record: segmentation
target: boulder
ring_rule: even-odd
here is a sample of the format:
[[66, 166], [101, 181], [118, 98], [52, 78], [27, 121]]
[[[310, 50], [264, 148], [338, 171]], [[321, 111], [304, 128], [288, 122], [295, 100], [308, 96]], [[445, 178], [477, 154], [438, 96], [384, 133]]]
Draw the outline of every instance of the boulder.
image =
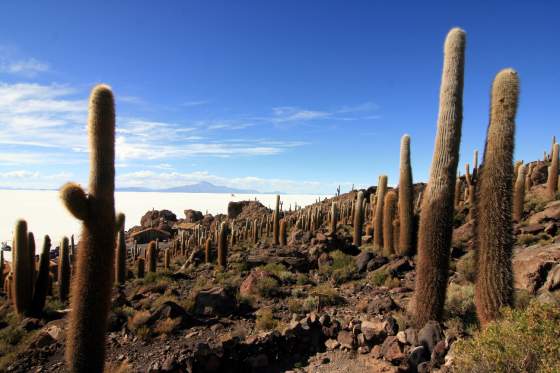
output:
[[430, 355], [427, 350], [424, 346], [418, 346], [413, 348], [408, 355], [407, 361], [409, 368], [412, 372], [417, 372], [417, 366], [422, 363], [430, 360]]
[[356, 345], [356, 340], [354, 335], [351, 331], [342, 330], [338, 333], [337, 340], [340, 344], [341, 347], [344, 348], [353, 349]]
[[381, 267], [387, 263], [388, 263], [388, 259], [386, 257], [380, 256], [374, 256], [367, 264], [366, 268], [368, 272], [373, 271]]
[[194, 210], [190, 209], [186, 209], [188, 210], [184, 210], [185, 218], [184, 222], [189, 223], [195, 223], [201, 221], [204, 217], [201, 211]]
[[362, 272], [366, 270], [367, 268], [368, 262], [374, 257], [374, 253], [369, 251], [362, 251], [360, 254], [355, 257], [355, 261], [358, 272]]
[[527, 220], [528, 225], [541, 224], [547, 221], [554, 220], [560, 220], [560, 201], [552, 201], [545, 206], [544, 210], [531, 215]]
[[388, 336], [383, 343], [381, 347], [381, 352], [385, 360], [386, 360], [396, 365], [400, 364], [401, 362], [405, 360], [406, 356], [404, 353], [404, 348], [402, 344], [401, 344], [396, 336]]
[[549, 272], [548, 275], [544, 288], [548, 291], [553, 291], [557, 290], [560, 286], [560, 264], [556, 264]]
[[536, 164], [533, 169], [530, 177], [533, 182], [533, 185], [537, 185], [541, 184], [546, 183], [548, 176], [548, 165], [546, 162], [542, 161], [537, 161]]
[[391, 297], [385, 294], [386, 295], [381, 295], [377, 296], [371, 300], [369, 302], [367, 306], [367, 312], [370, 314], [381, 314], [397, 309], [398, 307]]
[[515, 288], [526, 290], [534, 294], [545, 284], [549, 273], [556, 265], [560, 263], [560, 244], [557, 243], [543, 246], [536, 245], [525, 248], [516, 248], [514, 251], [513, 261], [514, 283]]
[[545, 227], [541, 224], [529, 224], [531, 225], [524, 226], [519, 228], [519, 232], [522, 234], [533, 234], [533, 235], [544, 231], [545, 229]]
[[195, 313], [197, 314], [209, 316], [227, 316], [233, 314], [236, 309], [236, 300], [234, 296], [226, 291], [223, 287], [217, 287], [207, 290], [202, 290], [197, 293], [195, 297]]
[[362, 321], [361, 326], [361, 331], [364, 336], [366, 341], [375, 344], [379, 344], [384, 340], [387, 335], [385, 328], [385, 321], [373, 320], [375, 321]]
[[423, 328], [419, 330], [418, 335], [418, 343], [423, 346], [431, 353], [434, 348], [438, 342], [442, 341], [444, 337], [442, 327], [438, 322], [434, 321], [428, 321]]
[[177, 221], [176, 215], [172, 212], [168, 210], [152, 210], [147, 212], [142, 216], [141, 221], [141, 226], [144, 228], [158, 228], [162, 223], [171, 222], [173, 223]]

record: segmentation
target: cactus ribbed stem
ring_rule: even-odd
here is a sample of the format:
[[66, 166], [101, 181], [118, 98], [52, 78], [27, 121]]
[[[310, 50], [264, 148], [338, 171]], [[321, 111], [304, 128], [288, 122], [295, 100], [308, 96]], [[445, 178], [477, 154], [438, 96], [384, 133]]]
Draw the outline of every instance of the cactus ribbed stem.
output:
[[58, 276], [59, 298], [62, 303], [67, 301], [70, 288], [70, 270], [69, 247], [69, 239], [65, 236], [61, 242], [60, 249], [58, 265]]
[[390, 190], [386, 195], [384, 202], [383, 221], [383, 255], [388, 257], [395, 254], [394, 242], [393, 233], [393, 221], [395, 216], [395, 212], [397, 201], [397, 195], [394, 190]]
[[354, 217], [353, 224], [353, 244], [356, 246], [361, 246], [362, 242], [362, 235], [363, 215], [362, 204], [364, 199], [364, 195], [363, 191], [359, 191], [357, 195], [357, 199], [355, 205]]
[[485, 325], [499, 316], [501, 307], [513, 305], [513, 272], [511, 260], [514, 242], [512, 216], [513, 155], [514, 148], [515, 122], [519, 91], [519, 82], [517, 73], [511, 69], [504, 69], [497, 74], [492, 87], [491, 110], [483, 162], [484, 165], [479, 184], [475, 229], [475, 244], [478, 256], [478, 270], [475, 289], [475, 301], [478, 319]]
[[383, 239], [382, 235], [383, 227], [383, 215], [384, 203], [388, 180], [387, 176], [383, 175], [379, 177], [379, 179], [376, 194], [376, 206], [375, 215], [373, 223], [374, 231], [374, 248], [379, 249], [383, 249]]
[[412, 173], [410, 157], [410, 135], [403, 135], [401, 142], [400, 167], [399, 190], [398, 198], [399, 238], [398, 237], [399, 246], [394, 248], [400, 255], [407, 256], [412, 256], [414, 252], [413, 241], [414, 228], [413, 225], [413, 196]]
[[16, 313], [21, 317], [25, 316], [30, 314], [31, 310], [33, 286], [30, 275], [31, 269], [30, 255], [28, 249], [28, 240], [27, 223], [23, 220], [19, 220], [16, 224], [14, 232], [13, 247], [13, 264], [12, 268], [13, 280], [13, 297]]
[[412, 303], [412, 311], [416, 324], [423, 325], [430, 320], [441, 320], [447, 286], [450, 248], [453, 228], [454, 195], [462, 122], [462, 106], [464, 71], [465, 34], [463, 30], [454, 27], [447, 35], [444, 50], [444, 62], [440, 92], [440, 102], [434, 152], [429, 181], [423, 196], [420, 220], [418, 243], [418, 255], [415, 294]]
[[553, 150], [551, 154], [551, 161], [550, 165], [548, 169], [547, 188], [547, 195], [550, 200], [555, 199], [558, 186], [558, 178], [559, 156], [559, 144], [555, 143], [553, 146]]
[[513, 215], [513, 219], [515, 222], [519, 222], [522, 220], [524, 208], [525, 188], [525, 165], [521, 164], [518, 168], [517, 172], [517, 176], [514, 187]]

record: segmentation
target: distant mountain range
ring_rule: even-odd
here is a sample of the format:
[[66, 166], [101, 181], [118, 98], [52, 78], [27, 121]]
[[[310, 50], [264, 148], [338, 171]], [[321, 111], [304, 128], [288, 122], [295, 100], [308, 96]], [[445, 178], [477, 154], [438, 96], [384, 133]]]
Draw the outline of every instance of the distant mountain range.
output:
[[175, 193], [227, 193], [250, 194], [259, 194], [260, 192], [256, 190], [248, 189], [241, 189], [215, 185], [211, 183], [207, 182], [199, 182], [199, 183], [175, 187], [159, 189], [155, 189], [140, 187], [117, 188], [117, 191], [126, 192], [152, 192]]

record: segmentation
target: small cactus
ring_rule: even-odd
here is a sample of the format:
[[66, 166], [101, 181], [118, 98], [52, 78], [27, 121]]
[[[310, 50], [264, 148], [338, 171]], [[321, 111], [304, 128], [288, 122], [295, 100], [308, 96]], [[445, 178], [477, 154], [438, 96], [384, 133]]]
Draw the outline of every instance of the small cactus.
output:
[[524, 207], [525, 189], [525, 165], [521, 164], [518, 169], [517, 173], [517, 177], [515, 181], [514, 187], [513, 206], [513, 219], [515, 222], [519, 222], [522, 220]]
[[210, 263], [210, 258], [211, 246], [211, 242], [212, 244], [211, 238], [207, 238], [205, 244], [205, 263]]
[[164, 250], [164, 269], [168, 271], [170, 269], [171, 257], [170, 249], [168, 248]]
[[357, 199], [355, 204], [353, 224], [353, 245], [360, 247], [362, 243], [362, 238], [363, 216], [363, 211], [362, 206], [364, 198], [364, 194], [363, 191], [359, 191], [357, 195]]
[[274, 245], [278, 245], [279, 243], [279, 233], [280, 203], [280, 195], [276, 195], [276, 205], [273, 217], [273, 241]]
[[218, 259], [218, 264], [221, 269], [225, 269], [227, 265], [227, 251], [228, 247], [227, 246], [228, 242], [227, 240], [228, 230], [226, 222], [222, 222], [219, 232], [217, 253]]
[[19, 220], [16, 224], [14, 232], [13, 249], [13, 297], [16, 313], [21, 317], [29, 315], [31, 312], [33, 285], [31, 281], [31, 266], [30, 257], [28, 249], [28, 240], [27, 223], [23, 220]]
[[59, 294], [59, 298], [62, 303], [65, 303], [68, 299], [70, 288], [70, 270], [69, 247], [69, 241], [67, 237], [64, 237], [61, 243], [60, 248], [59, 258], [58, 265], [58, 278]]
[[155, 273], [157, 270], [157, 266], [158, 254], [155, 241], [151, 241], [148, 245], [146, 253], [146, 257], [148, 272], [150, 272]]
[[410, 135], [403, 135], [401, 142], [400, 167], [399, 189], [398, 200], [398, 214], [400, 227], [399, 238], [399, 246], [394, 248], [401, 255], [408, 256], [412, 256], [414, 252], [413, 244], [414, 240], [413, 211], [413, 197], [412, 172], [410, 158]]
[[392, 190], [387, 193], [384, 201], [383, 222], [383, 255], [387, 257], [391, 256], [395, 253], [393, 233], [393, 221], [395, 216], [395, 212], [397, 200], [397, 195], [395, 191]]
[[377, 249], [383, 249], [383, 239], [382, 235], [383, 229], [383, 208], [387, 186], [388, 180], [386, 175], [380, 176], [376, 193], [376, 209], [373, 223], [374, 231], [374, 247]]
[[145, 274], [145, 259], [140, 257], [137, 260], [137, 277], [140, 278], [144, 278]]
[[336, 236], [338, 218], [338, 214], [336, 202], [332, 202], [331, 208], [330, 219], [330, 227], [329, 231], [331, 236]]
[[286, 226], [287, 224], [285, 219], [282, 219], [280, 222], [279, 237], [279, 242], [281, 246], [285, 246], [287, 241], [287, 231], [286, 233], [287, 228]]
[[126, 250], [125, 233], [124, 229], [125, 225], [125, 214], [119, 213], [116, 218], [118, 231], [117, 236], [116, 254], [115, 267], [115, 273], [116, 283], [121, 285], [125, 283], [126, 279], [126, 254], [127, 256]]
[[547, 188], [547, 195], [550, 200], [555, 199], [558, 186], [558, 179], [559, 157], [559, 144], [555, 143], [553, 146], [553, 150], [551, 156], [551, 161], [550, 165], [548, 169]]

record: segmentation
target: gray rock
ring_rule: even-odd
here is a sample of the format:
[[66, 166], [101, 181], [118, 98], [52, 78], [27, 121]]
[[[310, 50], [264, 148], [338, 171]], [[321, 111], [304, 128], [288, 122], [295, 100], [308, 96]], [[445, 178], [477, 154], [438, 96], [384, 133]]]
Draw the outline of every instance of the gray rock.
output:
[[362, 272], [366, 270], [367, 268], [368, 262], [374, 257], [374, 253], [373, 253], [369, 251], [362, 251], [360, 254], [355, 257], [355, 261], [358, 272]]
[[423, 346], [427, 348], [430, 353], [432, 352], [437, 343], [443, 340], [444, 335], [441, 327], [439, 323], [435, 321], [428, 321], [424, 327], [418, 332], [418, 343]]

